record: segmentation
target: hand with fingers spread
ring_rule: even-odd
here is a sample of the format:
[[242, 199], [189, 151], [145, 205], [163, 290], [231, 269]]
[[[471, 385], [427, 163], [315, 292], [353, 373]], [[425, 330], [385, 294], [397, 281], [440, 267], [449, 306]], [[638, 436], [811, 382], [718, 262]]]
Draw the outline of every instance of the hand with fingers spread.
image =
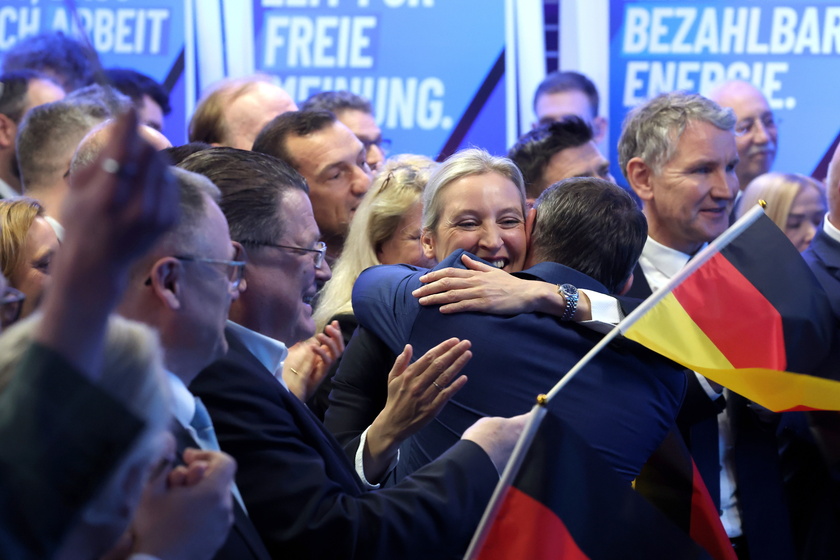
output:
[[283, 365], [283, 379], [289, 390], [303, 402], [307, 402], [315, 393], [333, 364], [337, 361], [344, 351], [343, 337], [337, 320], [324, 327], [324, 331], [305, 341], [300, 342], [289, 348], [289, 353]]
[[452, 338], [441, 343], [428, 351], [410, 366], [413, 350], [409, 344], [397, 358], [388, 378], [388, 398], [385, 406], [368, 429], [363, 453], [365, 478], [370, 481], [378, 480], [385, 475], [402, 442], [422, 428], [437, 415], [440, 410], [467, 382], [467, 376], [457, 376], [472, 356], [469, 341]]
[[[512, 315], [537, 311], [562, 316], [565, 310], [565, 297], [557, 292], [557, 287], [550, 283], [530, 281], [518, 278], [502, 270], [475, 260], [466, 255], [462, 255], [461, 260], [468, 269], [446, 268], [429, 272], [419, 279], [426, 284], [412, 292], [421, 305], [441, 305], [440, 311], [444, 313], [473, 312], [481, 312], [499, 315]], [[581, 293], [574, 319], [579, 321], [591, 319], [588, 299], [585, 294]]]

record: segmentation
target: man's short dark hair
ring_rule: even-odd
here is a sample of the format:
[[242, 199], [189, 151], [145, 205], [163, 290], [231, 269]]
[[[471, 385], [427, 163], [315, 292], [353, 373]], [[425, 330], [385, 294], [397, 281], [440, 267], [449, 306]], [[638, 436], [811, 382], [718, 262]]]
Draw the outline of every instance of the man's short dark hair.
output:
[[347, 110], [356, 110], [368, 114], [373, 115], [373, 108], [371, 102], [367, 99], [351, 92], [342, 90], [343, 91], [327, 91], [318, 93], [311, 96], [300, 106], [300, 111], [328, 111], [338, 115], [341, 112]]
[[546, 169], [552, 157], [557, 153], [569, 148], [581, 146], [587, 143], [593, 139], [593, 132], [590, 126], [582, 119], [575, 115], [569, 115], [558, 121], [544, 124], [524, 134], [510, 150], [508, 156], [522, 172], [525, 183], [526, 195], [530, 198], [536, 198], [544, 190], [545, 184], [543, 177]]
[[48, 76], [32, 70], [19, 70], [5, 73], [0, 76], [0, 114], [6, 115], [10, 119], [18, 125], [23, 117], [24, 110], [27, 104], [29, 85], [32, 80], [42, 80], [53, 81]]
[[137, 105], [142, 104], [144, 95], [148, 95], [153, 101], [159, 105], [162, 111], [163, 115], [168, 115], [171, 111], [169, 95], [160, 83], [148, 76], [132, 69], [118, 68], [113, 68], [105, 71], [106, 76], [110, 82], [117, 90], [126, 95]]
[[577, 177], [563, 180], [548, 188], [535, 203], [536, 219], [532, 236], [532, 249], [537, 260], [560, 263], [583, 273], [600, 282], [613, 294], [621, 289], [634, 269], [647, 238], [647, 220], [627, 191], [601, 178]]
[[537, 101], [539, 97], [546, 94], [559, 93], [567, 91], [579, 91], [586, 95], [592, 109], [592, 118], [598, 116], [599, 110], [600, 98], [597, 89], [592, 81], [582, 74], [572, 71], [561, 72], [556, 71], [547, 75], [545, 79], [541, 82], [536, 91], [534, 96], [533, 103], [534, 110], [536, 110]]
[[173, 165], [177, 165], [193, 154], [201, 151], [213, 148], [212, 145], [202, 142], [191, 142], [183, 145], [170, 147], [159, 151], [166, 155]]
[[279, 242], [287, 226], [279, 220], [278, 211], [285, 195], [296, 188], [309, 195], [305, 179], [288, 164], [270, 155], [227, 147], [215, 147], [194, 153], [180, 163], [178, 167], [206, 176], [219, 188], [222, 194], [219, 206], [225, 215], [229, 224], [231, 239], [240, 242], [249, 250], [249, 245]]
[[52, 31], [29, 37], [18, 42], [4, 55], [2, 71], [7, 72], [26, 69], [38, 71], [53, 77], [66, 92], [70, 92], [93, 83], [97, 64], [97, 54], [81, 42], [58, 31]]
[[326, 111], [290, 111], [277, 116], [265, 126], [255, 140], [252, 151], [263, 153], [276, 157], [294, 167], [298, 165], [293, 156], [287, 149], [286, 140], [289, 136], [303, 137], [327, 128], [336, 122], [337, 118], [333, 113]]

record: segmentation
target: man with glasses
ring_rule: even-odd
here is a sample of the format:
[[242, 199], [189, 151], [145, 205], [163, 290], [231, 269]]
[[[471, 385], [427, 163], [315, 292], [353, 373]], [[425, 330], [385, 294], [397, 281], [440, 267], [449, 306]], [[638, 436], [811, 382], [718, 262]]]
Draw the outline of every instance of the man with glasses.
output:
[[[133, 268], [126, 293], [118, 310], [125, 317], [145, 323], [157, 329], [164, 349], [164, 362], [173, 399], [173, 430], [177, 443], [179, 456], [189, 447], [218, 452], [218, 445], [203, 405], [186, 388], [203, 367], [224, 355], [228, 349], [224, 329], [229, 307], [244, 288], [242, 281], [245, 259], [244, 248], [231, 242], [226, 220], [216, 202], [219, 190], [205, 177], [176, 168], [172, 168], [179, 187], [181, 219]], [[234, 485], [234, 524], [216, 558], [264, 559], [269, 557], [248, 517]], [[226, 489], [219, 495], [231, 500], [231, 492]]]
[[737, 120], [735, 125], [736, 143], [740, 160], [736, 168], [736, 172], [741, 190], [745, 189], [754, 178], [770, 171], [776, 155], [778, 136], [777, 122], [767, 100], [760, 90], [748, 82], [735, 80], [724, 83], [712, 92], [710, 98], [721, 106], [732, 109]]
[[[315, 333], [310, 304], [317, 278], [330, 277], [304, 180], [293, 168], [269, 155], [220, 147], [191, 155], [180, 165], [209, 177], [224, 192], [220, 205], [229, 220], [232, 237], [250, 250], [245, 272], [247, 290], [232, 304], [227, 334], [229, 354], [203, 371], [189, 387], [208, 405], [222, 447], [236, 458], [239, 468], [237, 480], [249, 512], [273, 557], [390, 559], [447, 558], [463, 552], [498, 478], [497, 469], [506, 461], [524, 419], [490, 419], [477, 423], [445, 456], [396, 487], [370, 492], [373, 486], [364, 479], [364, 457], [357, 460], [356, 469], [320, 421], [288, 390], [281, 375], [287, 347]], [[453, 354], [442, 353], [423, 358], [393, 378], [396, 387], [425, 373], [435, 378], [458, 360]]]

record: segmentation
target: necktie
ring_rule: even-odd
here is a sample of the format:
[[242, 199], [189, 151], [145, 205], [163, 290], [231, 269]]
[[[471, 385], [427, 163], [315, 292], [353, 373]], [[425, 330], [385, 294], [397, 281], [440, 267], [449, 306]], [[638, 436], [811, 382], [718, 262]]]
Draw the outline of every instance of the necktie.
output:
[[220, 451], [220, 449], [208, 411], [200, 399], [195, 397], [195, 412], [191, 424], [196, 433], [196, 438], [202, 449]]
[[[202, 449], [209, 450], [220, 451], [220, 449], [208, 411], [199, 398], [195, 396], [195, 411], [194, 416], [191, 422], [191, 426], [195, 432], [196, 439]], [[234, 481], [231, 486], [231, 492], [243, 510], [247, 515], [247, 511], [240, 493]]]

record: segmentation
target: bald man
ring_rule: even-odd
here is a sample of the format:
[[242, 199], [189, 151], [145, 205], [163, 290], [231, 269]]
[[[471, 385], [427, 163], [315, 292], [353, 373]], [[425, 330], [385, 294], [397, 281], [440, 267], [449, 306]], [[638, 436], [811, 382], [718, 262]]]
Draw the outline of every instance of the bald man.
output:
[[735, 128], [737, 148], [740, 160], [736, 168], [741, 191], [756, 177], [771, 170], [776, 154], [778, 137], [777, 124], [772, 110], [766, 98], [759, 89], [750, 83], [742, 81], [729, 81], [716, 88], [709, 97], [722, 107], [731, 108], [737, 119]]
[[189, 142], [201, 141], [214, 146], [227, 146], [246, 150], [250, 150], [257, 136], [264, 126], [275, 117], [285, 112], [297, 110], [297, 106], [288, 93], [270, 81], [270, 76], [256, 75], [243, 78], [222, 81], [212, 86], [199, 102], [189, 125]]

